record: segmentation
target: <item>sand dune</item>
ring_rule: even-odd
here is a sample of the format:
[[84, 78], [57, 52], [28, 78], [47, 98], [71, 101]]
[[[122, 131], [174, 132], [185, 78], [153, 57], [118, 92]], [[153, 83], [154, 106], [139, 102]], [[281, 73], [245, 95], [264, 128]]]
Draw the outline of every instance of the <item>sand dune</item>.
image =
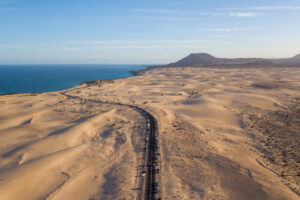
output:
[[[161, 159], [161, 168], [159, 177], [162, 199], [228, 199], [233, 200], [252, 199], [299, 199], [300, 185], [299, 173], [300, 125], [299, 127], [300, 70], [296, 68], [257, 69], [171, 68], [149, 70], [141, 76], [105, 82], [98, 82], [86, 84], [68, 90], [67, 94], [80, 97], [136, 105], [145, 109], [152, 113], [158, 121]], [[89, 199], [136, 199], [138, 194], [138, 180], [136, 168], [141, 164], [141, 149], [144, 145], [145, 121], [140, 114], [124, 106], [94, 103], [66, 97], [59, 92], [35, 95], [25, 94], [1, 96], [0, 115], [0, 199]]]
[[[56, 101], [37, 110], [33, 108], [18, 116], [17, 112], [1, 112], [2, 119], [6, 122], [14, 121], [15, 127], [10, 123], [4, 123], [1, 127], [1, 144], [0, 199], [90, 199], [99, 196], [105, 196], [109, 199], [113, 196], [131, 199], [135, 197], [136, 193], [133, 189], [137, 186], [135, 182], [135, 167], [139, 161], [140, 154], [139, 147], [144, 138], [144, 125], [143, 118], [133, 111], [125, 108], [89, 104], [80, 102], [70, 101], [61, 95], [61, 100], [56, 99]], [[112, 180], [120, 180], [125, 191], [111, 191], [110, 186], [115, 184]], [[43, 94], [33, 97], [38, 105]], [[1, 107], [4, 111], [11, 108], [9, 106]], [[12, 97], [0, 97], [6, 101]], [[91, 107], [90, 111], [86, 114], [86, 107]], [[22, 122], [28, 118], [32, 119], [27, 123]], [[22, 97], [18, 96], [19, 101], [22, 101]]]

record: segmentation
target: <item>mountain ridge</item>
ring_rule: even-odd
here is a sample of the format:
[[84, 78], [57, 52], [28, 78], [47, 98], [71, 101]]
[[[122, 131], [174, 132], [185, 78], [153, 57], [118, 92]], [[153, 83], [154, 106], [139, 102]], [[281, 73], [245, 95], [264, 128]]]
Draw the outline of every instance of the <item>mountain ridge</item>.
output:
[[176, 62], [164, 65], [155, 65], [149, 66], [148, 65], [146, 69], [130, 72], [135, 75], [140, 75], [144, 73], [149, 70], [156, 68], [182, 67], [225, 67], [232, 68], [230, 67], [238, 68], [242, 67], [243, 68], [264, 68], [285, 67], [300, 68], [300, 53], [290, 58], [267, 59], [265, 58], [219, 58], [207, 53], [192, 53]]
[[296, 60], [300, 59], [300, 54], [298, 54], [293, 57], [291, 58], [294, 59], [298, 59]]
[[164, 66], [171, 67], [185, 67], [190, 66], [188, 67], [205, 66], [212, 66], [233, 65], [252, 65], [256, 64], [261, 65], [276, 65], [289, 64], [287, 65], [294, 64], [299, 64], [300, 67], [300, 53], [295, 56], [290, 58], [278, 59], [255, 58], [219, 58], [207, 53], [192, 53], [177, 62], [174, 62]]

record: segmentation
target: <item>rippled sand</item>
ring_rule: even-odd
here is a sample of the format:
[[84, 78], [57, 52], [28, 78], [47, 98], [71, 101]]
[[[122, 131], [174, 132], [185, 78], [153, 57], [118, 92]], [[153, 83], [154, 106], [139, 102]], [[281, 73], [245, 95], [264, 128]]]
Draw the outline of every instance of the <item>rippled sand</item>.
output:
[[[250, 199], [299, 199], [300, 187], [300, 107], [300, 69], [293, 68], [281, 69], [221, 69], [199, 68], [169, 68], [149, 70], [141, 76], [105, 82], [96, 82], [79, 86], [68, 90], [68, 94], [88, 99], [95, 99], [136, 105], [150, 111], [158, 119], [161, 160], [160, 187], [163, 199], [228, 199], [233, 200]], [[143, 117], [135, 111], [123, 106], [93, 103], [83, 100], [67, 98], [59, 92], [43, 94], [23, 94], [0, 96], [0, 199], [138, 199], [139, 179], [136, 168], [141, 164], [142, 150], [144, 144], [145, 126]]]

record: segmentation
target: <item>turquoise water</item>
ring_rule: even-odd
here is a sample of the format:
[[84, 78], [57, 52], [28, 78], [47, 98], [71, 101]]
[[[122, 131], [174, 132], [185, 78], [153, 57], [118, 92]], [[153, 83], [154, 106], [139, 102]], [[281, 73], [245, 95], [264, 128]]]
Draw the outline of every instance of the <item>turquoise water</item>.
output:
[[67, 89], [75, 86], [85, 81], [98, 80], [111, 79], [124, 78], [134, 76], [129, 72], [138, 70], [146, 68], [142, 65], [0, 65], [0, 94], [13, 93], [22, 93], [45, 92], [49, 92]]

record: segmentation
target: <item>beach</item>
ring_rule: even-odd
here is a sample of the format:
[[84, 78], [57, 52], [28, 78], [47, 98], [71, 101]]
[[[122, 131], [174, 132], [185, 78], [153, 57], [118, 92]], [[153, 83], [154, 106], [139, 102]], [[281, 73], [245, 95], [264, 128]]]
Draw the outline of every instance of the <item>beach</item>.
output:
[[123, 104], [136, 106], [150, 112], [157, 119], [159, 147], [159, 163], [160, 171], [158, 177], [160, 196], [164, 199], [228, 199], [232, 200], [299, 199], [300, 195], [300, 75], [300, 68], [253, 68], [176, 67], [172, 68], [156, 68], [144, 71], [139, 76], [105, 81], [92, 81], [67, 90], [57, 92], [17, 94], [0, 96], [0, 199], [10, 200], [21, 199], [72, 199], [77, 200], [90, 199], [140, 199], [141, 175], [138, 167], [143, 164], [143, 150], [146, 132], [145, 119], [139, 112]]

